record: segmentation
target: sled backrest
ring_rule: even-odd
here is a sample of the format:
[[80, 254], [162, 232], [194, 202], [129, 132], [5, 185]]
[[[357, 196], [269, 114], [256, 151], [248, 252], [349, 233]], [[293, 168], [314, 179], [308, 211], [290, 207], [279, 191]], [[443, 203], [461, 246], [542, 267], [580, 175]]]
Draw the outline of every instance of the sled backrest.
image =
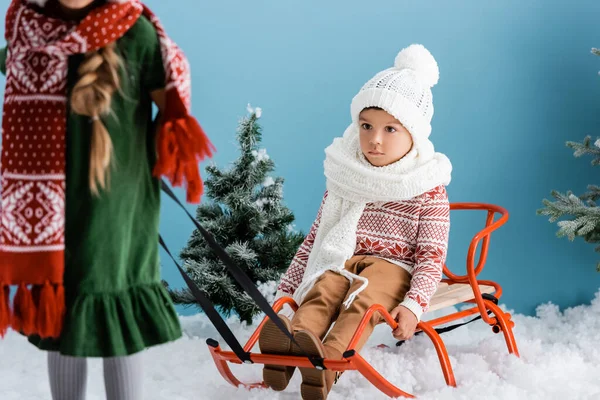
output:
[[[444, 275], [455, 282], [464, 283], [468, 283], [470, 278], [474, 282], [477, 276], [481, 271], [485, 264], [487, 256], [491, 233], [506, 223], [509, 217], [508, 211], [500, 206], [483, 203], [450, 203], [450, 210], [468, 210], [487, 211], [487, 216], [484, 228], [475, 235], [471, 240], [467, 255], [466, 264], [466, 275], [460, 275], [455, 274], [449, 270], [446, 264], [444, 264], [443, 271]], [[481, 247], [477, 264], [475, 264], [475, 258], [480, 241]]]

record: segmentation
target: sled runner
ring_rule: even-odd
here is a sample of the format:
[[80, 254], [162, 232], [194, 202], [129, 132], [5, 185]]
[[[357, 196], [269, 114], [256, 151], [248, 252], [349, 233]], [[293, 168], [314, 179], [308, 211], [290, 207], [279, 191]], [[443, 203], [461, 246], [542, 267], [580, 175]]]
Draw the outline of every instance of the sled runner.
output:
[[[255, 353], [251, 352], [257, 342], [262, 328], [269, 317], [294, 342], [293, 337], [285, 328], [276, 316], [286, 303], [296, 312], [298, 306], [291, 297], [278, 298], [272, 308], [241, 269], [233, 264], [227, 254], [187, 211], [188, 215], [230, 272], [247, 293], [256, 301], [266, 315], [246, 344], [242, 347], [207, 297], [193, 282], [174, 260], [190, 289], [227, 344], [232, 350], [224, 351], [216, 340], [208, 339], [207, 343], [217, 368], [225, 380], [236, 387], [241, 386], [248, 388], [265, 388], [264, 382], [244, 383], [236, 378], [229, 367], [228, 363], [241, 364], [273, 364], [285, 366], [311, 367], [342, 372], [352, 370], [356, 370], [381, 391], [391, 397], [402, 397], [415, 398], [412, 394], [405, 392], [391, 383], [375, 370], [354, 348], [368, 322], [378, 312], [393, 331], [398, 325], [383, 306], [375, 304], [367, 310], [344, 354], [342, 360], [332, 360], [309, 356], [290, 356]], [[444, 264], [443, 271], [445, 276], [430, 303], [429, 312], [464, 303], [471, 303], [473, 307], [428, 321], [421, 321], [418, 325], [416, 334], [425, 333], [431, 340], [436, 350], [446, 383], [450, 386], [456, 386], [455, 378], [446, 348], [440, 334], [454, 329], [479, 319], [490, 325], [494, 333], [502, 332], [509, 353], [519, 356], [517, 345], [512, 331], [514, 324], [509, 313], [502, 311], [497, 303], [502, 294], [502, 287], [495, 282], [476, 279], [485, 265], [491, 234], [508, 221], [508, 212], [503, 208], [492, 204], [474, 203], [450, 203], [450, 210], [477, 210], [487, 212], [485, 227], [473, 237], [468, 250], [465, 275], [459, 275], [452, 272]], [[440, 328], [436, 327], [470, 316], [478, 316], [467, 322]], [[179, 203], [168, 187], [163, 183], [163, 190]], [[479, 257], [476, 264], [477, 250], [480, 244]]]

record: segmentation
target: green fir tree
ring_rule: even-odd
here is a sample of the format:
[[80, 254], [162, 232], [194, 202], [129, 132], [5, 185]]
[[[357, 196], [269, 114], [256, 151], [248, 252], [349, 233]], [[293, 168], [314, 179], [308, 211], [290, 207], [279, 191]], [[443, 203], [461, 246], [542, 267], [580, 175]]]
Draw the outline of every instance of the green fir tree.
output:
[[[275, 294], [276, 284], [289, 265], [304, 237], [304, 233], [293, 230], [294, 215], [283, 203], [283, 179], [279, 177], [274, 178], [270, 176], [276, 167], [264, 149], [259, 148], [262, 134], [258, 121], [262, 112], [259, 108], [253, 109], [248, 106], [249, 116], [240, 120], [237, 135], [241, 155], [229, 169], [221, 169], [214, 165], [207, 168], [208, 176], [205, 183], [207, 199], [197, 208], [196, 219], [214, 236], [217, 241], [256, 284], [267, 298]], [[224, 315], [237, 314], [242, 322], [251, 323], [254, 316], [260, 313], [260, 309], [230, 275], [196, 229], [192, 234], [187, 245], [180, 254], [186, 271]], [[187, 288], [182, 290], [168, 290], [176, 304], [191, 305], [198, 304]]]
[[[578, 196], [569, 191], [565, 194], [552, 190], [553, 201], [543, 199], [544, 208], [538, 210], [538, 214], [550, 216], [550, 222], [557, 222], [559, 229], [557, 234], [560, 238], [565, 236], [570, 240], [574, 240], [578, 236], [583, 238], [586, 242], [596, 244], [600, 243], [600, 207], [596, 204], [600, 198], [600, 187], [595, 185], [588, 185], [588, 192]], [[600, 165], [600, 138], [593, 141], [589, 135], [581, 142], [567, 142], [567, 146], [574, 150], [574, 156], [591, 155], [593, 158], [591, 162], [594, 167]], [[592, 49], [593, 53], [600, 56], [600, 49]], [[596, 245], [595, 251], [600, 253], [600, 245]], [[600, 273], [600, 261], [596, 268]], [[564, 217], [569, 219], [557, 221]]]

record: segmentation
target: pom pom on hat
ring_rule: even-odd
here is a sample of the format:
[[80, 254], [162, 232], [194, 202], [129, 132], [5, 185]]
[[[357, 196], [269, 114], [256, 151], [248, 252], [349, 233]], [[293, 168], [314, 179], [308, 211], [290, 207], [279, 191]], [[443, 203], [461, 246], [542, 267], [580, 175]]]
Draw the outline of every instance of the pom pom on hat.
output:
[[395, 60], [395, 69], [410, 69], [414, 71], [423, 82], [425, 84], [431, 88], [438, 83], [439, 77], [439, 69], [436, 60], [428, 50], [423, 46], [419, 44], [414, 44], [400, 51]]

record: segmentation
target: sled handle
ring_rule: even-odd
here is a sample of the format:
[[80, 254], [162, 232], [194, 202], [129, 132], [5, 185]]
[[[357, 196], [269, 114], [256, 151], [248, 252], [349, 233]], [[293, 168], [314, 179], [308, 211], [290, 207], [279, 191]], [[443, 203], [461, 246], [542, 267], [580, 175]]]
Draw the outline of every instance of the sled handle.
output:
[[[508, 211], [502, 207], [496, 205], [483, 203], [450, 203], [450, 210], [478, 210], [487, 211], [487, 215], [485, 227], [472, 238], [468, 251], [466, 262], [466, 275], [459, 275], [452, 273], [447, 267], [445, 263], [443, 267], [443, 273], [454, 282], [461, 283], [469, 283], [473, 284], [476, 280], [477, 275], [481, 272], [486, 262], [491, 234], [507, 222], [509, 215]], [[475, 268], [475, 257], [477, 252], [477, 248], [481, 240], [483, 240], [477, 265]], [[496, 214], [501, 216], [494, 222]]]

